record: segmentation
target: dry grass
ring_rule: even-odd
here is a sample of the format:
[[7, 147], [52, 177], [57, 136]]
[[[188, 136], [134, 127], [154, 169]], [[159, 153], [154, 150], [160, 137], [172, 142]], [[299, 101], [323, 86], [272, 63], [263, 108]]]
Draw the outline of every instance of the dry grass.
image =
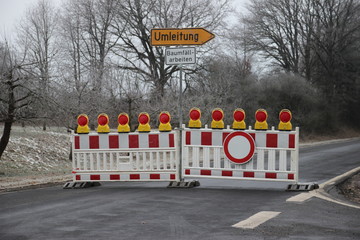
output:
[[323, 135], [316, 135], [308, 134], [301, 132], [301, 128], [300, 131], [300, 143], [306, 143], [319, 142], [332, 140], [337, 139], [344, 139], [360, 137], [360, 130], [358, 130], [347, 128], [342, 128], [336, 132], [329, 132], [329, 134]]
[[42, 131], [40, 128], [30, 127], [21, 128], [23, 127], [14, 126], [12, 130], [9, 143], [0, 161], [0, 179], [6, 177], [37, 175], [45, 176], [46, 175], [67, 174], [71, 172], [71, 161], [69, 160], [70, 146], [70, 136], [66, 131], [66, 129], [58, 128], [52, 128], [47, 131]]

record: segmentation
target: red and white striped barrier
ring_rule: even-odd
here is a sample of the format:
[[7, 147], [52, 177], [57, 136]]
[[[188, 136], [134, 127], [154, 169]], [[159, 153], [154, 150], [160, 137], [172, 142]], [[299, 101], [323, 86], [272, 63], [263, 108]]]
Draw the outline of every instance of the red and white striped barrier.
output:
[[131, 133], [111, 133], [107, 134], [101, 133], [79, 134], [74, 134], [72, 147], [73, 151], [73, 180], [77, 182], [108, 181], [179, 181], [178, 170], [179, 163], [177, 155], [178, 148], [175, 141], [177, 133], [174, 131], [169, 132], [161, 132], [141, 133], [137, 132]]
[[172, 173], [157, 172], [147, 173], [140, 173], [126, 172], [118, 173], [120, 172], [104, 173], [97, 174], [95, 173], [76, 173], [75, 171], [75, 180], [78, 181], [84, 181], [88, 182], [93, 181], [175, 181], [176, 179], [176, 174]]
[[[265, 131], [245, 130], [244, 132], [249, 133], [256, 142], [256, 146], [259, 148], [275, 148], [294, 149], [295, 147], [296, 132], [270, 131]], [[228, 135], [235, 131], [228, 129], [221, 130], [205, 129], [201, 129], [201, 132], [197, 129], [185, 129], [185, 145], [200, 146], [222, 146], [225, 139]]]
[[[265, 131], [251, 130], [236, 131], [231, 129], [223, 129], [219, 130], [211, 129], [192, 129], [186, 128], [183, 132], [183, 160], [182, 164], [183, 170], [183, 176], [186, 178], [210, 178], [233, 179], [275, 181], [285, 181], [293, 183], [298, 181], [298, 168], [299, 130], [297, 127], [295, 131], [279, 131], [274, 129]], [[236, 132], [243, 132], [237, 135]]]
[[150, 148], [175, 148], [175, 136], [174, 132], [156, 132], [154, 133], [125, 133], [117, 134], [119, 133], [100, 134], [96, 133], [84, 134], [75, 135], [74, 140], [74, 150], [88, 150], [93, 149], [97, 150], [102, 149], [127, 149]]

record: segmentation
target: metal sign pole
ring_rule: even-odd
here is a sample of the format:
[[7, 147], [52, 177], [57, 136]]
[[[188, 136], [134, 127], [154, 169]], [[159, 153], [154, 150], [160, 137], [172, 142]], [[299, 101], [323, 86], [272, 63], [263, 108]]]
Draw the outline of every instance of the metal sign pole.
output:
[[183, 130], [182, 128], [183, 122], [182, 115], [182, 80], [183, 70], [182, 65], [179, 65], [180, 70], [180, 74], [179, 93], [179, 106], [178, 104], [179, 110], [178, 109], [179, 119], [179, 159], [179, 180], [182, 181], [183, 181], [182, 170], [182, 161], [183, 155], [182, 151], [183, 146], [182, 141], [182, 134]]

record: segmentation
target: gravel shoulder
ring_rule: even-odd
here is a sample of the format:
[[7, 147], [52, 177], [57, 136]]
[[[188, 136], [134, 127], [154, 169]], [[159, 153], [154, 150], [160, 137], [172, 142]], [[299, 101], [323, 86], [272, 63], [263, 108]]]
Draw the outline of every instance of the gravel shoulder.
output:
[[337, 186], [338, 192], [343, 195], [346, 199], [352, 202], [359, 203], [360, 205], [360, 172], [359, 172], [348, 179], [341, 183]]

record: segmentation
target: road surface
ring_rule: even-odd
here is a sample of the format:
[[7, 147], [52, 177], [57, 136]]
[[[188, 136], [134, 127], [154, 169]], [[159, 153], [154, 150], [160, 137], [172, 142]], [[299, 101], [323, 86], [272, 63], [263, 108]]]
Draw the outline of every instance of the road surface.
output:
[[[197, 239], [303, 239], [360, 239], [360, 209], [352, 208], [317, 198], [312, 198], [300, 204], [285, 201], [299, 194], [298, 192], [287, 192], [282, 189], [274, 189], [276, 185], [261, 183], [252, 184], [233, 181], [201, 180], [201, 187], [189, 189], [165, 189], [166, 183], [104, 183], [101, 187], [65, 190], [60, 186], [6, 193], [0, 193], [0, 240], [20, 239], [47, 240], [52, 239], [152, 239]], [[300, 181], [322, 183], [360, 165], [360, 138], [343, 142], [311, 146], [300, 149]], [[244, 189], [250, 186], [256, 189]], [[258, 220], [264, 221], [260, 226]]]

